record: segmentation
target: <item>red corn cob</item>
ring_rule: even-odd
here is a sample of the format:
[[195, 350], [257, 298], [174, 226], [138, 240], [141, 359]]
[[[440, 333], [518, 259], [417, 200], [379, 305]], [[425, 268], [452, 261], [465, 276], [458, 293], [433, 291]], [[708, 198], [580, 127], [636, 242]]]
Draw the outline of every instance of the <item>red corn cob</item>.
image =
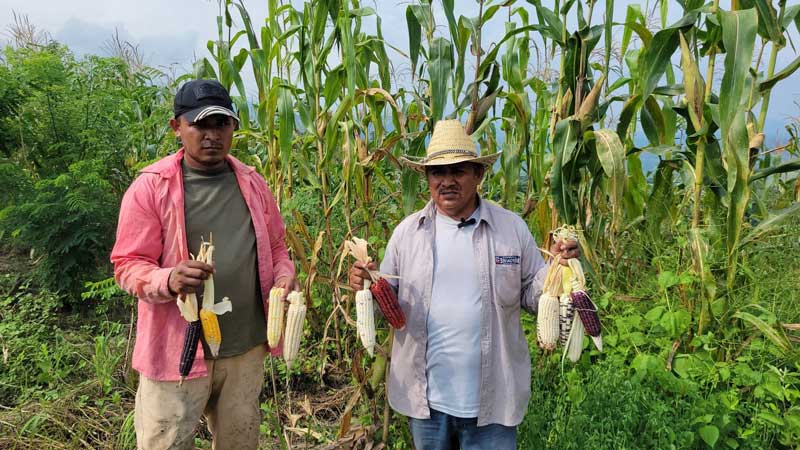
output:
[[601, 332], [601, 324], [595, 306], [585, 291], [574, 291], [570, 294], [573, 301], [575, 311], [577, 311], [588, 335], [593, 337], [600, 336]]
[[383, 277], [369, 287], [370, 290], [380, 309], [390, 325], [396, 329], [402, 329], [405, 325], [405, 318], [403, 312], [399, 306], [399, 303], [393, 288]]
[[195, 357], [200, 336], [202, 332], [201, 321], [197, 319], [196, 321], [187, 323], [184, 342], [179, 366], [180, 384], [182, 383], [191, 370]]

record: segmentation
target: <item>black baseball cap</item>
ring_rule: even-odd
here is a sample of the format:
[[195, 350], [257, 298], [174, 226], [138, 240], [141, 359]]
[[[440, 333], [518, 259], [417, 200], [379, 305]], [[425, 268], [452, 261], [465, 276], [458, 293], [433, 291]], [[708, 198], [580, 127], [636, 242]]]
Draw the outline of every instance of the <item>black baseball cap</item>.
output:
[[225, 115], [234, 118], [238, 123], [239, 119], [233, 110], [232, 101], [228, 92], [217, 80], [198, 79], [187, 82], [180, 87], [174, 98], [174, 118], [182, 116], [189, 122], [193, 123], [211, 115], [218, 114]]

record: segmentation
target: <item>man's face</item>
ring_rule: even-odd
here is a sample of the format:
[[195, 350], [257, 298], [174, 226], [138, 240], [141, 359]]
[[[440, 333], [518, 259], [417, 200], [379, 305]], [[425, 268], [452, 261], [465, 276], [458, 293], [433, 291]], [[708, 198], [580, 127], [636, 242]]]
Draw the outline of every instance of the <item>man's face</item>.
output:
[[465, 162], [450, 165], [430, 166], [426, 168], [426, 175], [431, 196], [438, 210], [453, 218], [465, 217], [474, 208], [476, 199], [477, 189], [482, 179], [484, 172], [483, 167], [475, 163]]
[[235, 129], [236, 121], [230, 117], [224, 115], [216, 114], [207, 117], [197, 122], [190, 123], [182, 116], [176, 119], [171, 119], [170, 124], [176, 136], [180, 138], [185, 150], [185, 161], [190, 167], [202, 170], [216, 169], [224, 165], [224, 158], [229, 153], [232, 142], [233, 133]]

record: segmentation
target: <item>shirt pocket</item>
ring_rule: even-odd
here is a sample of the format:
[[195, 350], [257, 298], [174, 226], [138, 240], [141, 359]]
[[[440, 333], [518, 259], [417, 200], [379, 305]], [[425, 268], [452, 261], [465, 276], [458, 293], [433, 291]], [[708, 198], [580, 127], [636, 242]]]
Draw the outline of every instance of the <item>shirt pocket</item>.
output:
[[521, 289], [521, 268], [520, 264], [495, 264], [494, 294], [495, 302], [504, 308], [520, 307]]

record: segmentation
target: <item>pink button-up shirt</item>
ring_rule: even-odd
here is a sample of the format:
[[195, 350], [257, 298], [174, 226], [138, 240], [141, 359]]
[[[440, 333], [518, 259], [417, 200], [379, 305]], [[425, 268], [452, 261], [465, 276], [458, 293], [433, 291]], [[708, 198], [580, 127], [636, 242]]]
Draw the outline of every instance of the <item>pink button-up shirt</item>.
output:
[[[115, 244], [111, 254], [116, 280], [124, 290], [138, 298], [137, 336], [133, 356], [133, 368], [148, 378], [156, 380], [179, 380], [179, 364], [187, 322], [181, 316], [176, 304], [176, 298], [169, 293], [168, 282], [170, 273], [180, 261], [189, 259], [184, 216], [184, 196], [181, 163], [184, 153], [182, 149], [175, 154], [164, 158], [142, 170], [140, 175], [130, 186], [122, 200]], [[241, 193], [250, 212], [256, 240], [258, 269], [265, 318], [268, 310], [269, 291], [277, 278], [294, 276], [294, 267], [284, 242], [285, 228], [275, 201], [264, 179], [251, 167], [245, 165], [229, 155], [227, 161], [235, 174]], [[202, 346], [198, 346], [192, 370], [187, 378], [206, 377], [207, 371]], [[274, 356], [280, 355], [280, 347], [272, 350]]]

